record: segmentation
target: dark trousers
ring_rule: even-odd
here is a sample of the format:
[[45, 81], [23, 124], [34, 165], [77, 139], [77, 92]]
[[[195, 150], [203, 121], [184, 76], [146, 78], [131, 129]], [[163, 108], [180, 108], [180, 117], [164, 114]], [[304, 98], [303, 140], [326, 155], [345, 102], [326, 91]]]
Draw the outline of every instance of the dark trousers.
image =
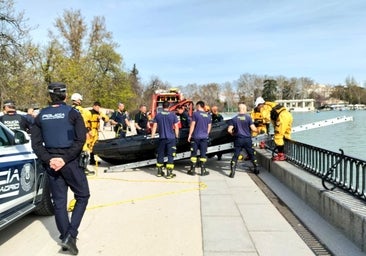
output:
[[249, 137], [244, 137], [246, 138], [241, 137], [237, 137], [234, 141], [234, 154], [232, 158], [232, 161], [237, 162], [239, 156], [242, 149], [244, 148], [246, 151], [250, 160], [254, 162], [255, 161], [256, 161], [253, 147], [252, 146], [252, 139]]
[[[65, 238], [68, 233], [73, 237], [77, 237], [80, 224], [87, 206], [90, 195], [88, 183], [86, 176], [83, 169], [79, 167], [78, 158], [66, 164], [61, 170], [56, 172], [52, 169], [48, 167], [47, 171], [49, 178], [50, 192], [51, 190], [55, 213], [55, 218], [57, 227], [60, 233], [60, 237], [61, 239]], [[67, 211], [67, 196], [69, 186], [73, 193], [76, 201], [70, 220]]]
[[174, 162], [174, 157], [176, 150], [176, 140], [174, 139], [159, 139], [159, 143], [157, 149], [157, 163], [162, 164], [164, 163], [164, 159], [165, 155], [166, 155], [168, 159], [167, 163], [169, 164], [173, 164]]
[[198, 149], [200, 152], [200, 159], [206, 159], [206, 156], [208, 144], [208, 140], [206, 139], [193, 139], [191, 142], [191, 157], [196, 157], [197, 155]]

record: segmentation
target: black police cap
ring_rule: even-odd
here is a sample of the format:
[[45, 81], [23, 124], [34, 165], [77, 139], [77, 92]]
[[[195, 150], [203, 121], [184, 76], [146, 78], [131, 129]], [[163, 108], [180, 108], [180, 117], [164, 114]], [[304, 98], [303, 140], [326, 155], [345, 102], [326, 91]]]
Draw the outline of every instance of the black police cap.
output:
[[66, 92], [66, 85], [63, 83], [57, 82], [53, 82], [55, 83], [50, 83], [48, 86], [48, 91], [51, 93], [57, 93]]

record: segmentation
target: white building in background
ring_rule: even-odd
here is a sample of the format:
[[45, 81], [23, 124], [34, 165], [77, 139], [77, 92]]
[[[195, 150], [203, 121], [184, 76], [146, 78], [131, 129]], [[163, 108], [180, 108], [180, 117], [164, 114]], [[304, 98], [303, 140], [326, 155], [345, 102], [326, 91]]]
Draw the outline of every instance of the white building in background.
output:
[[274, 101], [286, 107], [289, 111], [294, 112], [304, 112], [315, 111], [315, 99], [299, 99], [295, 100], [278, 100]]

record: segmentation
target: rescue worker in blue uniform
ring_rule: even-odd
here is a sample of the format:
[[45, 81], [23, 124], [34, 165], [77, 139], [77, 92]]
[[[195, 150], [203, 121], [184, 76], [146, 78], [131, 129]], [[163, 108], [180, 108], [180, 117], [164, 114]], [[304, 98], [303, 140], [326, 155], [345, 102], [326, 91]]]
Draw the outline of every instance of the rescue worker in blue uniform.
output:
[[[42, 109], [35, 119], [35, 122], [31, 129], [31, 136], [32, 148], [46, 170], [49, 180], [49, 184], [54, 206], [56, 225], [60, 235], [62, 250], [67, 251], [74, 255], [78, 255], [78, 249], [76, 245], [76, 239], [78, 234], [78, 230], [88, 203], [90, 195], [88, 183], [84, 170], [79, 165], [79, 158], [84, 144], [86, 140], [86, 130], [82, 116], [77, 110], [65, 104], [66, 94], [66, 85], [62, 83], [51, 83], [48, 87], [49, 94], [51, 99], [51, 105]], [[70, 219], [67, 210], [67, 203], [68, 187], [74, 194], [76, 202]]]
[[149, 130], [149, 125], [147, 113], [147, 109], [146, 105], [142, 104], [139, 109], [139, 111], [135, 116], [135, 127], [138, 135], [144, 135], [148, 134]]
[[21, 130], [25, 131], [29, 133], [30, 131], [31, 124], [28, 119], [24, 116], [17, 113], [16, 111], [15, 102], [11, 100], [5, 100], [4, 103], [3, 109], [4, 111], [4, 115], [0, 116], [0, 122], [1, 122], [10, 129], [13, 130]]
[[176, 114], [180, 123], [179, 128], [189, 128], [190, 124], [190, 118], [184, 106], [180, 105], [182, 106], [178, 106], [176, 110]]
[[212, 117], [212, 123], [218, 123], [224, 121], [224, 120], [223, 116], [219, 113], [218, 108], [217, 106], [213, 106], [211, 109]]
[[176, 140], [178, 139], [179, 135], [178, 119], [174, 112], [169, 112], [169, 102], [164, 100], [163, 105], [163, 110], [157, 114], [153, 120], [153, 125], [152, 129], [151, 138], [154, 138], [158, 128], [159, 138], [157, 153], [157, 162], [156, 166], [158, 171], [157, 172], [158, 177], [164, 176], [163, 168], [164, 164], [164, 158], [166, 154], [168, 159], [167, 161], [166, 170], [167, 170], [166, 177], [168, 179], [175, 177], [175, 174], [173, 174], [174, 164], [174, 158], [176, 150]]
[[188, 140], [191, 144], [191, 167], [187, 174], [190, 175], [195, 175], [195, 169], [197, 162], [197, 151], [200, 150], [200, 154], [199, 158], [201, 169], [201, 177], [209, 174], [205, 167], [205, 163], [207, 162], [207, 158], [206, 154], [208, 145], [209, 134], [211, 130], [212, 124], [211, 114], [205, 111], [205, 103], [202, 101], [198, 101], [196, 104], [196, 110], [193, 114], [188, 137]]
[[110, 118], [110, 122], [113, 126], [114, 124], [114, 129], [117, 138], [125, 138], [127, 133], [127, 129], [130, 125], [129, 119], [129, 115], [127, 111], [125, 109], [125, 105], [122, 103], [118, 103], [118, 107], [116, 111], [113, 112], [111, 117]]
[[[218, 108], [217, 106], [212, 106], [211, 110], [212, 124], [219, 123], [223, 121], [224, 121], [224, 120], [223, 116], [219, 113]], [[216, 155], [217, 155], [217, 159], [220, 161], [222, 158], [222, 154], [221, 152], [217, 152]]]
[[234, 178], [237, 165], [237, 161], [241, 151], [244, 148], [246, 151], [250, 160], [252, 161], [255, 175], [259, 173], [257, 161], [255, 156], [255, 152], [253, 148], [251, 134], [252, 131], [256, 132], [257, 130], [250, 115], [247, 112], [247, 106], [243, 103], [239, 103], [238, 108], [239, 113], [230, 120], [228, 124], [228, 131], [231, 135], [235, 137], [234, 144], [234, 153], [230, 164], [231, 170], [229, 177]]

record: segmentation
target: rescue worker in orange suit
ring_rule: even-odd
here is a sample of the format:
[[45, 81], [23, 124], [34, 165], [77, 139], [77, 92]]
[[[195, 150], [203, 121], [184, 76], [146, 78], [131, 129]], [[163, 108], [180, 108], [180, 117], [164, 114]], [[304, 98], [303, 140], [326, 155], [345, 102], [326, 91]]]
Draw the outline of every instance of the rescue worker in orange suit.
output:
[[291, 113], [283, 106], [275, 102], [269, 102], [265, 101], [262, 97], [258, 97], [255, 102], [255, 108], [259, 109], [263, 117], [264, 122], [271, 122], [274, 127], [274, 140], [276, 147], [277, 151], [277, 155], [272, 158], [273, 161], [285, 161], [286, 157], [284, 153], [284, 139], [291, 139], [291, 135], [293, 118]]
[[157, 151], [157, 162], [156, 166], [158, 171], [157, 172], [158, 177], [164, 176], [163, 168], [164, 164], [164, 158], [166, 154], [168, 159], [167, 161], [166, 170], [167, 170], [166, 177], [168, 180], [176, 176], [173, 174], [174, 164], [174, 158], [176, 150], [176, 142], [179, 137], [178, 119], [174, 112], [169, 112], [169, 102], [164, 100], [163, 105], [163, 110], [156, 115], [153, 121], [153, 125], [151, 135], [153, 139], [158, 128], [159, 136], [159, 141]]
[[79, 111], [83, 118], [85, 126], [87, 130], [86, 138], [86, 142], [83, 147], [83, 150], [82, 150], [80, 163], [84, 165], [85, 167], [84, 171], [87, 175], [91, 175], [96, 173], [87, 169], [87, 165], [89, 160], [91, 149], [88, 144], [87, 142], [90, 137], [91, 127], [91, 120], [92, 116], [90, 110], [86, 109], [81, 106], [83, 98], [81, 94], [77, 93], [73, 93], [71, 96], [72, 103], [72, 107]]
[[[78, 234], [78, 230], [86, 209], [90, 195], [88, 181], [82, 167], [79, 164], [79, 157], [86, 139], [86, 130], [83, 119], [80, 113], [70, 106], [66, 105], [65, 102], [67, 92], [65, 83], [50, 83], [48, 89], [51, 101], [51, 105], [42, 109], [35, 119], [35, 123], [31, 128], [31, 138], [32, 148], [45, 169], [47, 174], [48, 179], [55, 212], [56, 225], [60, 235], [62, 251], [68, 251], [73, 255], [78, 255], [78, 250], [76, 243]], [[67, 207], [68, 187], [73, 192], [76, 202], [71, 217], [67, 211]]]
[[101, 103], [97, 101], [95, 101], [92, 108], [90, 111], [91, 112], [90, 127], [89, 137], [87, 141], [88, 146], [91, 151], [89, 164], [93, 165], [97, 164], [93, 151], [93, 148], [99, 137], [99, 132], [100, 124], [101, 120], [105, 122], [109, 122], [109, 117], [103, 113], [101, 111]]
[[249, 160], [251, 160], [253, 164], [255, 174], [258, 174], [259, 172], [257, 161], [255, 155], [255, 151], [253, 148], [251, 134], [252, 131], [256, 132], [257, 130], [249, 114], [247, 114], [247, 106], [243, 103], [239, 103], [238, 108], [239, 113], [231, 119], [228, 123], [228, 132], [235, 137], [234, 144], [234, 153], [230, 164], [231, 170], [229, 177], [234, 178], [237, 165], [237, 161], [240, 155], [241, 150], [244, 148], [248, 155]]

